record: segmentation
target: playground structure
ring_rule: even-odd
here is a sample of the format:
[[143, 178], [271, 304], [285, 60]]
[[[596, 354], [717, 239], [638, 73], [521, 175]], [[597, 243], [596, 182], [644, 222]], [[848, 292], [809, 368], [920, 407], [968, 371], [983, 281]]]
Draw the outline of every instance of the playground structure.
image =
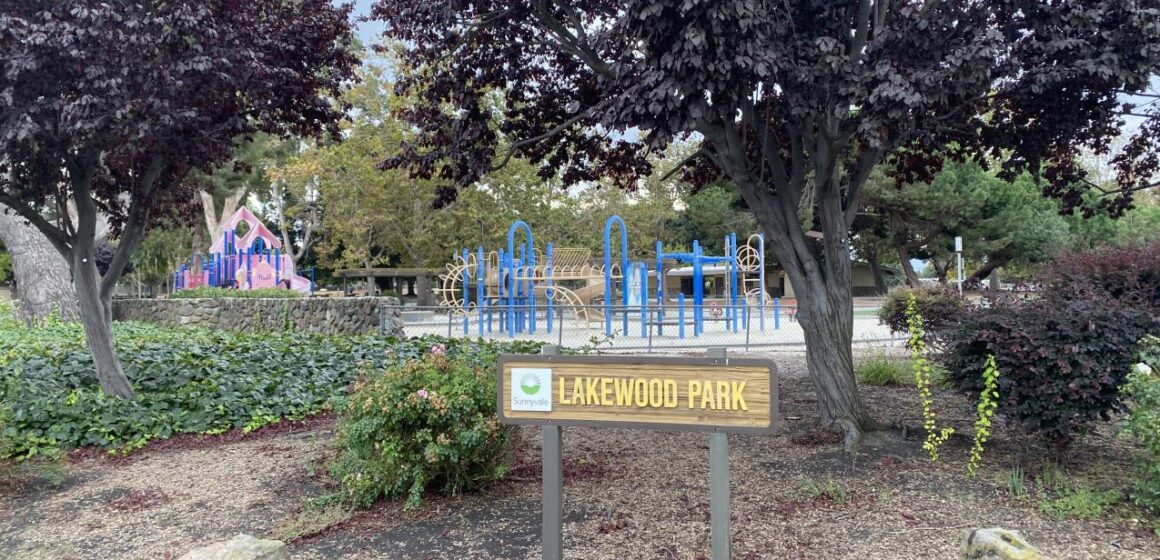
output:
[[[751, 312], [756, 312], [761, 331], [769, 311], [775, 328], [779, 328], [779, 302], [765, 291], [764, 236], [751, 234], [744, 244], [739, 244], [735, 233], [725, 237], [722, 256], [708, 255], [698, 240], [690, 252], [666, 252], [661, 241], [656, 241], [654, 262], [630, 261], [627, 230], [621, 217], [613, 215], [605, 223], [603, 262], [594, 260], [588, 248], [557, 248], [547, 242], [542, 252], [536, 245], [530, 225], [516, 220], [509, 228], [506, 247], [486, 253], [483, 247], [458, 251], [439, 278], [435, 291], [441, 305], [462, 318], [463, 335], [469, 335], [473, 317], [479, 337], [497, 330], [512, 337], [520, 333], [535, 334], [541, 323], [548, 334], [567, 312], [590, 327], [602, 323], [605, 336], [612, 337], [614, 323], [620, 324], [617, 334], [629, 336], [634, 329], [642, 337], [665, 335], [665, 326], [675, 327], [680, 338], [685, 338], [687, 325], [691, 324], [693, 337], [703, 335], [707, 320], [721, 323], [734, 334], [747, 325]], [[723, 296], [710, 301], [705, 294], [706, 280], [722, 280]], [[691, 302], [687, 303], [680, 279], [691, 275]], [[619, 228], [619, 258], [613, 259], [613, 229]], [[524, 233], [522, 243], [515, 242], [520, 231]]]
[[[282, 242], [248, 209], [243, 207], [221, 224], [221, 231], [215, 233], [208, 255], [200, 253], [195, 254], [174, 273], [173, 288], [177, 290], [204, 286], [234, 288], [243, 290], [284, 287], [306, 294], [314, 293], [314, 281], [296, 273], [293, 259], [282, 251]], [[249, 227], [239, 238], [237, 230], [243, 222]]]

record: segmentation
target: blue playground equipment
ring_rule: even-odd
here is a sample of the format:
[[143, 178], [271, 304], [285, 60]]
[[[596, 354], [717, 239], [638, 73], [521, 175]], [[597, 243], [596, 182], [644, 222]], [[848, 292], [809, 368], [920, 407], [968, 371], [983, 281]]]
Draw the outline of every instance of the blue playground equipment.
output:
[[[568, 311], [578, 319], [603, 323], [605, 336], [665, 336], [665, 325], [675, 325], [679, 338], [686, 336], [686, 303], [691, 305], [692, 336], [702, 336], [707, 320], [723, 323], [727, 332], [737, 333], [748, 323], [752, 306], [757, 308], [759, 328], [765, 329], [765, 307], [773, 307], [775, 329], [779, 328], [778, 300], [765, 293], [764, 237], [758, 233], [750, 236], [745, 244], [739, 244], [736, 233], [725, 236], [721, 255], [709, 255], [698, 240], [689, 252], [666, 252], [661, 241], [656, 242], [654, 263], [630, 260], [627, 228], [621, 217], [613, 215], [605, 222], [602, 266], [587, 249], [554, 247], [546, 242], [543, 253], [537, 250], [532, 229], [525, 221], [516, 221], [509, 227], [506, 246], [488, 254], [481, 245], [474, 252], [464, 248], [456, 253], [436, 290], [452, 313], [461, 315], [463, 335], [470, 335], [473, 316], [479, 337], [498, 331], [512, 337], [525, 333], [551, 332]], [[681, 289], [670, 290], [669, 276], [691, 276], [691, 302]], [[710, 299], [704, 290], [708, 279], [721, 280], [722, 297]], [[614, 259], [613, 233], [619, 233], [620, 254]], [[618, 323], [619, 331], [614, 333], [613, 323]]]

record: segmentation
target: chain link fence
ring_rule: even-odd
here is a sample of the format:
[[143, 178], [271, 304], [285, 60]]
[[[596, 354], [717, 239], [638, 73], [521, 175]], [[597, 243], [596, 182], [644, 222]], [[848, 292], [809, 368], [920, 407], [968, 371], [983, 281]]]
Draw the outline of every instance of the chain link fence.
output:
[[[713, 346], [745, 351], [764, 348], [804, 349], [805, 339], [794, 307], [770, 306], [763, 308], [741, 306], [735, 309], [705, 305], [699, 312], [690, 306], [613, 306], [555, 306], [550, 310], [541, 304], [536, 308], [516, 307], [510, 312], [507, 306], [461, 309], [405, 306], [401, 311], [405, 333], [409, 336], [432, 334], [450, 337], [535, 340], [559, 345], [568, 348], [588, 348], [604, 352], [699, 351]], [[886, 346], [901, 345], [904, 339], [879, 323], [873, 307], [856, 307], [854, 311], [853, 344]]]

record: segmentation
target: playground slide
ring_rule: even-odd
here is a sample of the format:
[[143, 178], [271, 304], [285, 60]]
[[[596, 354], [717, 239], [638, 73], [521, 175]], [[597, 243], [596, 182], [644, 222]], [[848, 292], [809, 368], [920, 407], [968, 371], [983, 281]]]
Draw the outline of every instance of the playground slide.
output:
[[[604, 296], [604, 286], [599, 284], [592, 284], [574, 290], [565, 287], [557, 286], [551, 287], [555, 294], [555, 300], [562, 305], [572, 307], [577, 316], [583, 318], [587, 321], [603, 321], [604, 317], [603, 312], [593, 306], [593, 299]], [[537, 295], [546, 295], [549, 286], [538, 284], [535, 288]]]
[[311, 281], [307, 278], [297, 275], [289, 276], [290, 284], [290, 288], [307, 295], [311, 294]]

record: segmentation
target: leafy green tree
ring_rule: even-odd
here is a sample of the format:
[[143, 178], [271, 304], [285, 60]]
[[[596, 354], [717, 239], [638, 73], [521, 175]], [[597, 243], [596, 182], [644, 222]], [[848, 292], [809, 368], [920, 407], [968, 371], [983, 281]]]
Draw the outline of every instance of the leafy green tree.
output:
[[983, 280], [994, 270], [1002, 266], [1024, 267], [1049, 260], [1069, 243], [1068, 224], [1060, 215], [1058, 202], [1041, 197], [1039, 189], [1028, 175], [1021, 176], [1011, 183], [1002, 180], [973, 163], [956, 163], [946, 167], [929, 183], [912, 185], [900, 190], [892, 184], [870, 183], [867, 190], [867, 214], [874, 216], [876, 223], [870, 230], [878, 232], [878, 240], [893, 240], [897, 258], [902, 262], [910, 283], [917, 283], [917, 276], [908, 264], [911, 258], [929, 259], [936, 277], [945, 281], [955, 264], [954, 237], [962, 236], [965, 262], [975, 265], [973, 271], [967, 271], [967, 280]]
[[151, 230], [131, 258], [134, 279], [141, 285], [148, 285], [158, 293], [162, 292], [174, 273], [183, 261], [187, 259], [194, 249], [194, 239], [192, 228], [173, 227], [169, 228]]
[[749, 213], [741, 208], [743, 203], [740, 195], [736, 190], [724, 185], [713, 185], [703, 189], [689, 197], [685, 203], [685, 207], [675, 221], [674, 226], [681, 232], [682, 240], [687, 246], [691, 246], [693, 240], [699, 240], [703, 246], [710, 248], [720, 246], [727, 234], [736, 233], [742, 242], [755, 230], [755, 224]]

